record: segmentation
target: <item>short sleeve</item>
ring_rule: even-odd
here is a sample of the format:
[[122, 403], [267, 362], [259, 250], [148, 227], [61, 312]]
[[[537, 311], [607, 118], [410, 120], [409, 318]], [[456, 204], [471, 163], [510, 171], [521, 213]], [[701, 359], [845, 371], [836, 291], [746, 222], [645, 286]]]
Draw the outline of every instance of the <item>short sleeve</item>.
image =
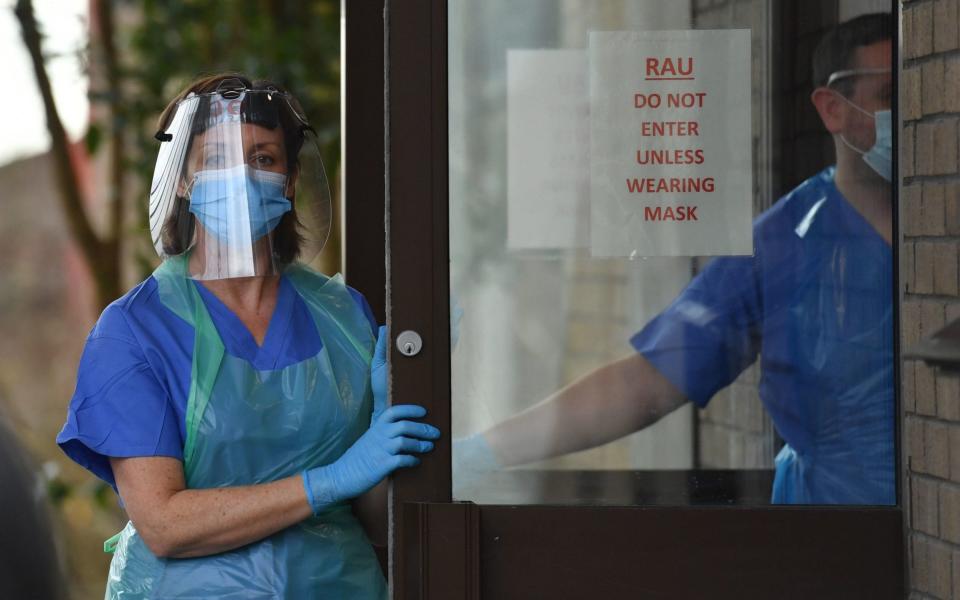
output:
[[760, 345], [760, 290], [756, 262], [753, 257], [725, 257], [715, 259], [700, 273], [671, 305], [631, 338], [631, 345], [693, 402], [701, 407], [705, 406], [714, 394], [731, 383], [756, 359]]
[[379, 327], [375, 316], [368, 302], [360, 292], [348, 286], [348, 291], [361, 309], [369, 322], [375, 338], [377, 337]]
[[78, 370], [76, 389], [68, 407], [66, 423], [57, 438], [57, 443], [70, 458], [117, 489], [108, 457], [165, 456], [181, 459], [183, 443], [169, 395], [146, 360], [143, 351], [130, 331], [121, 310], [111, 306], [104, 313], [87, 340]]

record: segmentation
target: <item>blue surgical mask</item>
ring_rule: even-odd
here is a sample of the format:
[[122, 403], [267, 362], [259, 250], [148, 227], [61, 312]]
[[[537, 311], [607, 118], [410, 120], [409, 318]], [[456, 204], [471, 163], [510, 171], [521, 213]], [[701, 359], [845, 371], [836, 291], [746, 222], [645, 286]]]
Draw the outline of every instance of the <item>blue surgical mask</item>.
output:
[[245, 246], [265, 236], [275, 228], [284, 214], [292, 209], [291, 203], [285, 196], [287, 178], [284, 174], [254, 169], [244, 164], [228, 169], [198, 171], [195, 175], [189, 194], [189, 209], [200, 221], [204, 228], [226, 244]]
[[865, 163], [886, 181], [892, 181], [892, 136], [891, 111], [887, 109], [870, 113], [848, 99], [841, 94], [840, 96], [856, 109], [874, 119], [875, 125], [875, 141], [872, 147], [866, 151], [861, 150], [853, 145], [840, 133], [840, 139], [852, 150], [860, 154]]
[[892, 181], [892, 145], [891, 114], [890, 110], [874, 112], [876, 137], [874, 145], [863, 156], [863, 160], [876, 172], [887, 181]]

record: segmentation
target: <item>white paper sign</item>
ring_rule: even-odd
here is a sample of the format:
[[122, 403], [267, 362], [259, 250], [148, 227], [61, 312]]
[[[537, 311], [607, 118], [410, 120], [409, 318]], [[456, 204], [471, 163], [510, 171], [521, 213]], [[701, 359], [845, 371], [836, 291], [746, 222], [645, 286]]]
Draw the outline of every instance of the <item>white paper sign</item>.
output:
[[584, 247], [589, 246], [589, 116], [586, 56], [583, 50], [509, 50], [507, 56], [508, 154], [508, 248], [521, 250]]
[[749, 30], [688, 31], [591, 32], [589, 47], [591, 150], [591, 251], [596, 257], [650, 256], [746, 255], [753, 254], [752, 227], [751, 61]]

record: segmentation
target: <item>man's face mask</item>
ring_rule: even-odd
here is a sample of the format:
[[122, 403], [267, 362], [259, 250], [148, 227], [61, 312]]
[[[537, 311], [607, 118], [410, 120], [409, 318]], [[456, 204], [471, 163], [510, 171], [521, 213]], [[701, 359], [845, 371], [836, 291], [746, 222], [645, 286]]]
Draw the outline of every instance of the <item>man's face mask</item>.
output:
[[[873, 146], [867, 150], [860, 149], [848, 141], [841, 132], [840, 137], [841, 141], [852, 150], [860, 155], [866, 164], [886, 181], [892, 181], [892, 133], [891, 112], [888, 108], [871, 113], [852, 101], [839, 91], [834, 91], [838, 96], [855, 109], [874, 120], [875, 132], [875, 140]], [[840, 79], [862, 75], [881, 75], [890, 73], [890, 69], [856, 69], [833, 73], [827, 81], [827, 88]]]

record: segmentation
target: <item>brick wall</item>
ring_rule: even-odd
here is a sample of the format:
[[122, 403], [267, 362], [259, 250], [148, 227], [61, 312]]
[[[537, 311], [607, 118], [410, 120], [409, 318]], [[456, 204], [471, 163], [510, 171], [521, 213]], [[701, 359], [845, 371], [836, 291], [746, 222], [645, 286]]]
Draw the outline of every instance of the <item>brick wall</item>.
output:
[[[902, 348], [909, 349], [918, 339], [929, 335], [949, 320], [960, 317], [960, 279], [958, 275], [958, 244], [960, 240], [960, 174], [958, 170], [958, 119], [960, 115], [960, 58], [958, 0], [917, 0], [902, 2], [902, 67], [900, 89], [901, 138], [900, 143], [901, 287], [903, 294], [901, 321]], [[915, 361], [902, 362], [903, 492], [907, 526], [911, 598], [960, 598], [960, 397], [960, 380]]]

